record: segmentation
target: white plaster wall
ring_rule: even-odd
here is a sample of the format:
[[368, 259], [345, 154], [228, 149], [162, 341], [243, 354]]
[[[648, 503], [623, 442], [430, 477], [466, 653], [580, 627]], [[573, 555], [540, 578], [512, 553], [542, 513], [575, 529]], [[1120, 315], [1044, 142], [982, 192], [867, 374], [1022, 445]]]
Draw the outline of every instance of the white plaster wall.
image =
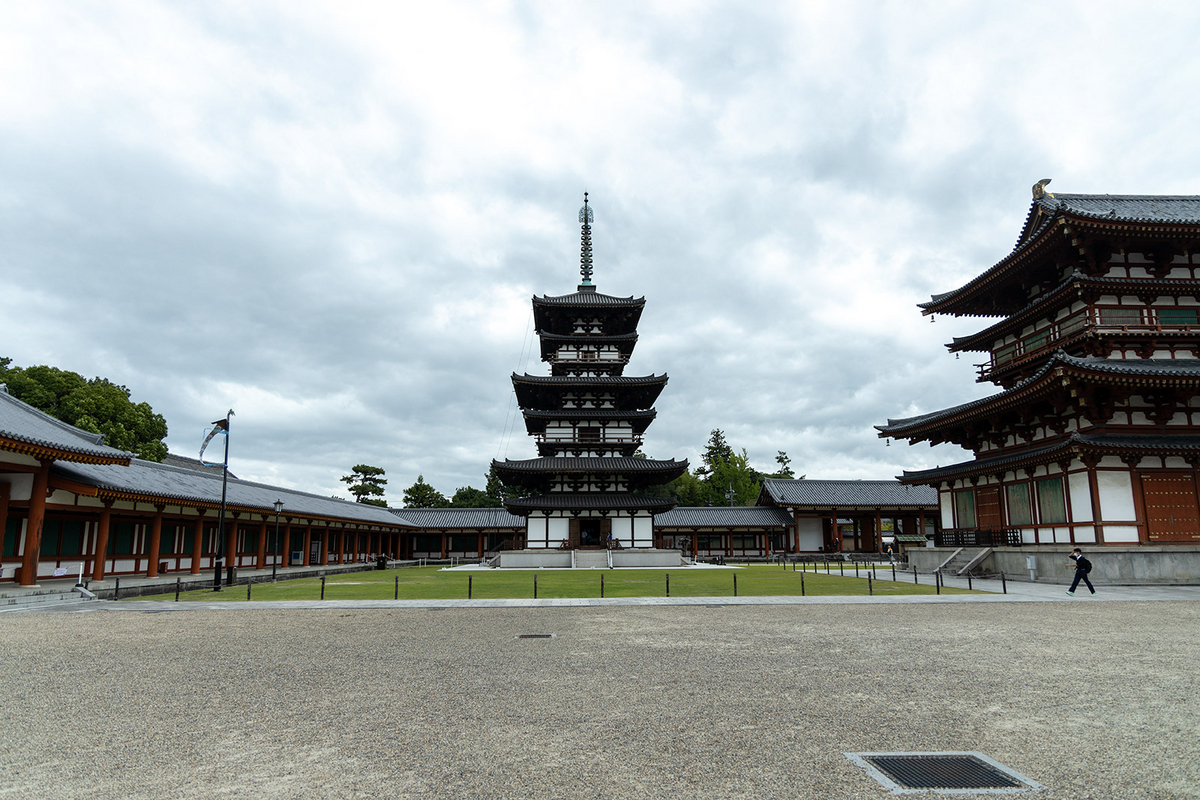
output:
[[951, 529], [954, 527], [952, 503], [952, 493], [948, 491], [940, 491], [939, 495], [941, 515], [941, 524], [943, 529]]
[[800, 518], [797, 523], [798, 547], [799, 551], [819, 551], [823, 545], [823, 520], [816, 518]]
[[530, 548], [544, 548], [546, 545], [546, 539], [547, 521], [545, 517], [540, 517], [530, 516], [527, 521], [527, 529], [526, 534], [527, 542], [526, 546]]
[[1080, 543], [1094, 543], [1096, 539], [1094, 526], [1081, 526], [1075, 528], [1074, 532], [1075, 542]]
[[653, 544], [653, 521], [652, 517], [637, 517], [633, 519], [633, 546], [638, 547], [651, 547]]
[[1023, 528], [1021, 531], [1022, 542], [1031, 544], [1035, 543], [1035, 531], [1031, 528]]
[[15, 473], [0, 476], [0, 479], [10, 484], [10, 500], [18, 500], [25, 501], [29, 500], [32, 492], [33, 478], [32, 474], [23, 474]]
[[611, 522], [611, 532], [613, 537], [620, 541], [623, 547], [631, 547], [633, 542], [633, 519], [628, 517], [614, 517]]
[[1100, 502], [1101, 520], [1132, 521], [1137, 519], [1134, 503], [1131, 474], [1127, 472], [1109, 472], [1101, 471], [1096, 473]]
[[569, 520], [565, 518], [551, 518], [547, 520], [547, 533], [548, 541], [545, 546], [550, 547], [557, 547], [560, 541], [564, 540], [569, 538]]
[[1138, 530], [1136, 526], [1112, 526], [1106, 525], [1104, 528], [1104, 538], [1106, 543], [1137, 543], [1139, 540]]
[[1071, 513], [1072, 521], [1089, 522], [1094, 520], [1089, 484], [1087, 473], [1073, 473], [1068, 476], [1068, 484], [1070, 493]]

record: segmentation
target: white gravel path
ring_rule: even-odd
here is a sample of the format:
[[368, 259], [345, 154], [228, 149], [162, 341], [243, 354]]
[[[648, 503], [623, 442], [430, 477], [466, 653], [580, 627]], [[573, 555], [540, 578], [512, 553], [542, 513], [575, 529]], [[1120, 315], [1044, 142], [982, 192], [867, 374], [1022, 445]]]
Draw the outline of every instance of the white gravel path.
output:
[[[131, 604], [125, 612], [0, 615], [0, 798], [314, 797], [347, 798], [893, 798], [844, 757], [844, 751], [978, 750], [1048, 787], [1037, 798], [1200, 798], [1200, 605], [1194, 602], [946, 603], [727, 605], [709, 598], [704, 605], [415, 609], [335, 607], [281, 610], [250, 603], [215, 610], [192, 606], [165, 614], [159, 604]], [[556, 633], [555, 639], [515, 639], [522, 633]]]

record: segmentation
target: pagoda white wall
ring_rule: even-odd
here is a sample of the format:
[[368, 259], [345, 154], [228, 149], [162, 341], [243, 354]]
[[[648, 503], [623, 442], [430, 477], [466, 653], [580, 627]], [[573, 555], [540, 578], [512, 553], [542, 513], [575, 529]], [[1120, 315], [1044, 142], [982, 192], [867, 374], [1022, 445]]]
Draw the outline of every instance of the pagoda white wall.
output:
[[1069, 518], [1076, 522], [1090, 522], [1094, 520], [1089, 482], [1087, 472], [1075, 472], [1067, 475], [1067, 487], [1069, 491]]
[[633, 527], [633, 534], [632, 547], [653, 547], [653, 517], [647, 512], [638, 512], [638, 516], [636, 516], [632, 519]]
[[629, 517], [613, 517], [611, 520], [611, 535], [620, 542], [623, 547], [632, 547], [634, 539], [633, 530], [633, 518]]
[[[1116, 471], [1097, 471], [1097, 481], [1102, 519], [1125, 520], [1135, 520], [1137, 515], [1135, 510], [1131, 473]], [[1106, 526], [1106, 539], [1108, 531]]]
[[941, 517], [941, 525], [943, 530], [954, 529], [953, 504], [953, 495], [952, 491], [943, 489], [939, 491], [939, 497]]

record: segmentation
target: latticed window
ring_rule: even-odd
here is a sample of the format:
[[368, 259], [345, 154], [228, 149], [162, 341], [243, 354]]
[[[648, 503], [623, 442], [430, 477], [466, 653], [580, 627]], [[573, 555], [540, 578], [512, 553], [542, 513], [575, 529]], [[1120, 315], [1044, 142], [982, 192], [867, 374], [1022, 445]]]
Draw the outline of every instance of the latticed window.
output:
[[1156, 311], [1159, 324], [1172, 326], [1177, 325], [1194, 325], [1198, 324], [1198, 314], [1196, 309], [1172, 308], [1161, 308]]
[[956, 526], [959, 528], [972, 528], [976, 527], [976, 518], [974, 493], [971, 489], [955, 492], [955, 498]]
[[1049, 331], [1041, 331], [1043, 332], [1033, 334], [1024, 340], [1024, 352], [1029, 353], [1037, 350], [1045, 346], [1049, 341]]
[[1030, 494], [1030, 488], [1028, 482], [1006, 486], [1006, 495], [1008, 524], [1014, 526], [1027, 525], [1032, 524], [1032, 510]]
[[1066, 522], [1066, 509], [1062, 478], [1051, 478], [1037, 481], [1037, 486], [1039, 521], [1044, 524]]
[[994, 360], [996, 364], [1004, 364], [1010, 362], [1013, 358], [1017, 347], [1016, 343], [1012, 343], [999, 348], [994, 353]]
[[1136, 308], [1101, 308], [1099, 311], [1101, 324], [1105, 325], [1118, 326], [1139, 325], [1142, 323], [1141, 314], [1141, 310]]

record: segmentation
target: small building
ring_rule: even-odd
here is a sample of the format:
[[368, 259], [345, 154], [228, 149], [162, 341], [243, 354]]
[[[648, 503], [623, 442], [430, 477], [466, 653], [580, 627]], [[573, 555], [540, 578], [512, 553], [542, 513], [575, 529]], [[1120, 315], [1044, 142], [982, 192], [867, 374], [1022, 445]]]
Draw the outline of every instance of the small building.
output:
[[665, 549], [677, 549], [694, 558], [726, 558], [763, 557], [786, 552], [792, 537], [793, 518], [782, 509], [771, 506], [714, 506], [710, 507], [677, 507], [655, 517], [655, 529], [658, 547]]
[[412, 530], [404, 537], [400, 557], [414, 559], [447, 559], [451, 558], [482, 559], [488, 553], [512, 549], [523, 539], [525, 532], [525, 519], [500, 508], [436, 508], [424, 509], [398, 508], [389, 510], [400, 519], [412, 526]]
[[881, 542], [886, 520], [889, 524], [897, 544], [907, 546], [924, 542], [927, 526], [936, 522], [937, 493], [928, 487], [905, 485], [895, 480], [831, 480], [770, 478], [764, 481], [758, 500], [760, 506], [773, 506], [786, 512], [792, 519], [792, 537], [788, 545], [790, 551], [800, 553], [881, 552], [887, 549]]

